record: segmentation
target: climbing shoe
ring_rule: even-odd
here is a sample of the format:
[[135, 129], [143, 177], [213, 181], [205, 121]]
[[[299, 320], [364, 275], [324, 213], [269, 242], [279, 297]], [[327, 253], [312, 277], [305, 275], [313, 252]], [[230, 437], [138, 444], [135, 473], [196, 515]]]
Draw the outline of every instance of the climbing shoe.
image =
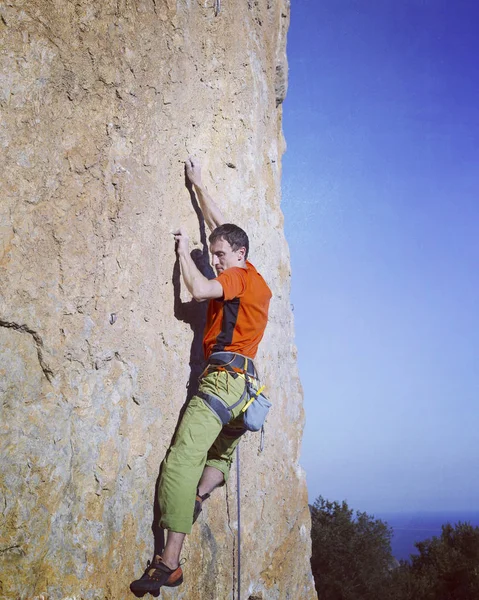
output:
[[202, 510], [202, 505], [203, 501], [209, 498], [210, 494], [207, 493], [202, 496], [197, 492], [195, 503], [193, 518], [193, 524], [195, 523], [198, 517]]
[[130, 585], [130, 590], [138, 597], [143, 597], [147, 592], [156, 597], [160, 594], [161, 586], [174, 587], [179, 586], [183, 581], [183, 573], [180, 565], [175, 569], [171, 569], [163, 563], [161, 556], [157, 555], [152, 564], [148, 560], [146, 570], [140, 579], [133, 581]]

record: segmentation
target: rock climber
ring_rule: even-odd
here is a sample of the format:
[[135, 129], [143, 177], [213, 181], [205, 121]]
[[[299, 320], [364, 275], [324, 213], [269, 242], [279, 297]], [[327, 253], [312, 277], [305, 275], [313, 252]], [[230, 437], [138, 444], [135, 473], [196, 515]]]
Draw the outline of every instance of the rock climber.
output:
[[249, 243], [247, 235], [240, 227], [228, 223], [203, 184], [199, 160], [190, 157], [186, 162], [186, 175], [195, 190], [204, 219], [211, 232], [209, 239], [213, 265], [218, 275], [210, 281], [199, 271], [190, 255], [188, 238], [183, 228], [174, 233], [183, 281], [196, 301], [209, 301], [203, 344], [207, 364], [199, 380], [199, 390], [188, 404], [172, 444], [163, 463], [158, 490], [160, 513], [160, 527], [167, 531], [166, 545], [161, 556], [156, 555], [140, 579], [133, 582], [129, 588], [139, 597], [148, 592], [158, 596], [161, 586], [175, 587], [183, 583], [183, 573], [180, 564], [180, 556], [184, 540], [202, 509], [202, 504], [214, 489], [226, 483], [236, 446], [246, 430], [243, 421], [243, 409], [251, 398], [247, 390], [260, 390], [258, 376], [253, 362], [267, 323], [271, 291], [262, 277], [248, 260]]

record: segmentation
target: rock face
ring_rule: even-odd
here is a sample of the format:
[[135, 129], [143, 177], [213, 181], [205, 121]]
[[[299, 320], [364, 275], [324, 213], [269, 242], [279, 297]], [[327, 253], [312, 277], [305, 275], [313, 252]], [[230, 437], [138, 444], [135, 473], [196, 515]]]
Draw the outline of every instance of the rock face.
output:
[[[1, 488], [0, 599], [118, 599], [130, 597], [129, 582], [141, 574], [152, 553], [155, 487], [159, 468], [201, 365], [201, 340], [205, 306], [192, 301], [180, 280], [171, 231], [182, 224], [188, 229], [198, 262], [207, 270], [205, 229], [195, 199], [185, 185], [184, 160], [192, 153], [204, 160], [204, 180], [226, 214], [250, 233], [251, 259], [273, 290], [270, 322], [256, 362], [274, 407], [268, 420], [264, 453], [258, 453], [259, 437], [250, 433], [241, 444], [241, 599], [315, 599], [310, 569], [309, 515], [304, 475], [298, 463], [303, 421], [301, 389], [297, 373], [289, 295], [290, 266], [280, 207], [281, 106], [286, 87], [285, 37], [289, 18], [289, 0], [224, 1], [215, 17], [215, 0], [17, 0], [0, 4], [2, 193], [0, 204], [0, 308]], [[179, 589], [161, 591], [164, 598], [217, 600], [237, 599], [236, 467], [227, 486], [215, 492], [186, 543], [185, 583]]]

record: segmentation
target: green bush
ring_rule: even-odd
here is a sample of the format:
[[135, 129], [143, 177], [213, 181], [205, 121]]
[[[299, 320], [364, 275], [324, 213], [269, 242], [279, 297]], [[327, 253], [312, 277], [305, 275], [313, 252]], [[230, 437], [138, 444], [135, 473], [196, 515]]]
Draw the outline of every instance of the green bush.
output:
[[415, 543], [418, 553], [411, 556], [411, 562], [405, 561], [398, 562], [392, 557], [391, 546], [392, 529], [384, 522], [362, 512], [353, 512], [346, 503], [330, 502], [320, 496], [310, 508], [312, 523], [312, 555], [311, 564], [319, 600], [479, 600], [479, 527], [474, 527], [467, 523], [449, 524], [443, 525], [441, 536]]

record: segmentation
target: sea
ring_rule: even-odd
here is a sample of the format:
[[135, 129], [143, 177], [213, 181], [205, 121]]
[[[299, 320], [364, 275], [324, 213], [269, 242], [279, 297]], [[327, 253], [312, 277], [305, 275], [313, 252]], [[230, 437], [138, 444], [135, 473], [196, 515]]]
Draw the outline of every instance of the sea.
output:
[[437, 536], [441, 536], [441, 525], [449, 523], [453, 526], [459, 522], [467, 522], [474, 526], [479, 526], [479, 511], [435, 512], [425, 512], [419, 512], [383, 513], [374, 515], [375, 517], [387, 522], [389, 526], [393, 529], [393, 535], [391, 544], [393, 556], [398, 560], [410, 560], [410, 554], [419, 554], [414, 545], [417, 542]]

